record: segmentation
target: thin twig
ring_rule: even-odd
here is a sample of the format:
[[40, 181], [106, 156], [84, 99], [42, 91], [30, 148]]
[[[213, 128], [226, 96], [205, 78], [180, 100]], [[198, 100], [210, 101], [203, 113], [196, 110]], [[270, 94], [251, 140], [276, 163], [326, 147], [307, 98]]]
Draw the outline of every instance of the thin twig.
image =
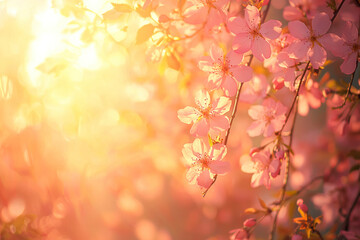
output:
[[351, 209], [350, 207], [349, 211], [346, 216], [345, 221], [344, 230], [347, 231], [349, 230], [350, 225], [350, 221], [351, 215], [360, 197], [360, 187], [357, 194], [357, 195], [351, 206]]
[[297, 89], [296, 94], [294, 98], [288, 113], [286, 116], [285, 122], [284, 123], [280, 131], [279, 130], [279, 135], [281, 134], [285, 127], [289, 119], [296, 102], [298, 98], [301, 86], [310, 63], [310, 61], [308, 61], [306, 66], [301, 77], [298, 88]]
[[346, 93], [345, 98], [343, 102], [340, 106], [334, 107], [331, 109], [339, 109], [345, 106], [347, 100], [350, 94], [352, 85], [354, 80], [356, 71], [358, 66], [358, 61], [356, 61], [356, 66], [351, 78], [348, 88]]
[[332, 18], [331, 17], [331, 22], [333, 22], [338, 14], [345, 1], [346, 0], [342, 0], [342, 1], [339, 6], [334, 12], [334, 14]]
[[314, 230], [314, 232], [318, 235], [321, 240], [324, 240], [323, 236], [321, 234], [318, 230]]

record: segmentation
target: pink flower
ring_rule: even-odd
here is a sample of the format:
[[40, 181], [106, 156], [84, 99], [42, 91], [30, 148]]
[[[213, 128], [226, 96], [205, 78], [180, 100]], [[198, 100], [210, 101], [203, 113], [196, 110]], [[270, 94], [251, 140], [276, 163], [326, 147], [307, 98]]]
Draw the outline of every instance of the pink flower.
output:
[[295, 90], [294, 82], [296, 78], [296, 71], [298, 67], [298, 60], [289, 57], [288, 53], [284, 52], [282, 52], [278, 54], [277, 58], [278, 64], [281, 69], [280, 71], [276, 73], [273, 82], [275, 86], [275, 89], [280, 89], [284, 86], [288, 87], [291, 90]]
[[286, 111], [286, 107], [279, 102], [277, 102], [270, 98], [264, 100], [263, 105], [256, 105], [249, 108], [248, 113], [253, 120], [256, 120], [250, 126], [247, 130], [248, 134], [252, 137], [261, 135], [262, 134], [266, 137], [272, 136], [275, 132], [280, 130], [285, 122], [286, 117], [285, 115]]
[[213, 176], [216, 174], [224, 174], [228, 172], [230, 168], [230, 164], [221, 160], [225, 157], [227, 151], [226, 146], [222, 144], [215, 144], [211, 147], [205, 145], [203, 141], [199, 139], [195, 139], [193, 143], [189, 143], [184, 145], [182, 152], [185, 159], [190, 166], [187, 172], [186, 177], [188, 181], [192, 184], [197, 183], [200, 187], [208, 188], [211, 184], [213, 180]]
[[321, 13], [317, 13], [312, 20], [310, 29], [302, 22], [297, 20], [295, 21], [289, 22], [288, 27], [291, 35], [292, 35], [298, 39], [298, 41], [296, 41], [289, 46], [288, 50], [291, 55], [290, 57], [295, 57], [301, 59], [305, 57], [310, 59], [312, 65], [316, 70], [325, 63], [327, 56], [326, 50], [323, 47], [323, 45], [330, 41], [331, 35], [325, 33], [330, 29], [331, 23], [329, 16], [323, 12]]
[[261, 61], [263, 61], [271, 56], [271, 48], [269, 43], [269, 39], [274, 39], [280, 36], [281, 30], [281, 22], [276, 20], [270, 20], [262, 24], [260, 14], [257, 7], [248, 5], [245, 10], [245, 19], [240, 17], [236, 17], [230, 18], [228, 26], [230, 31], [236, 35], [233, 44], [233, 48], [236, 52], [240, 53], [244, 53], [251, 50], [254, 56]]
[[305, 116], [308, 114], [309, 110], [309, 106], [315, 109], [319, 108], [324, 100], [322, 93], [319, 88], [319, 83], [312, 80], [313, 79], [308, 79], [306, 82], [306, 86], [301, 88], [300, 91], [299, 96], [298, 111], [301, 116]]
[[203, 57], [199, 64], [199, 68], [204, 71], [210, 73], [208, 79], [210, 89], [216, 89], [221, 87], [224, 89], [226, 96], [234, 96], [237, 90], [237, 82], [245, 82], [249, 81], [252, 77], [253, 72], [252, 68], [244, 65], [238, 65], [243, 61], [243, 56], [232, 51], [231, 51], [225, 56], [222, 49], [216, 45], [212, 45], [210, 49], [210, 56]]
[[251, 103], [253, 103], [258, 100], [263, 98], [267, 95], [270, 90], [270, 87], [265, 76], [261, 74], [256, 74], [258, 75], [254, 75], [252, 79], [248, 83], [243, 86], [242, 91], [240, 95], [240, 101]]
[[268, 189], [270, 189], [271, 184], [270, 180], [270, 176], [275, 178], [278, 174], [281, 165], [279, 159], [271, 157], [270, 153], [267, 149], [267, 151], [255, 152], [252, 156], [251, 160], [246, 158], [242, 165], [241, 170], [246, 173], [253, 173], [251, 180], [251, 187], [257, 187], [263, 184]]
[[230, 230], [231, 237], [230, 235], [230, 240], [246, 240], [250, 239], [248, 237], [248, 232], [242, 228], [238, 228], [240, 229], [235, 229], [231, 231]]
[[217, 133], [227, 130], [230, 126], [229, 123], [229, 119], [223, 115], [230, 110], [231, 102], [229, 98], [224, 97], [220, 97], [211, 102], [210, 96], [208, 92], [204, 90], [200, 90], [195, 96], [195, 100], [197, 107], [186, 107], [178, 111], [178, 118], [183, 122], [187, 124], [193, 123], [190, 133], [197, 136], [207, 136], [209, 131]]
[[358, 60], [360, 53], [360, 38], [358, 35], [358, 29], [355, 24], [349, 21], [347, 21], [344, 26], [341, 40], [341, 45], [338, 47], [333, 49], [336, 49], [336, 51], [332, 51], [334, 55], [338, 56], [344, 59], [344, 61], [341, 65], [340, 68], [343, 73], [347, 74], [351, 74], [355, 71], [356, 65], [356, 61]]
[[226, 6], [230, 0], [190, 0], [190, 6], [183, 11], [184, 20], [185, 22], [196, 25], [198, 24], [202, 24], [206, 22], [205, 28], [210, 29], [215, 26], [219, 25], [226, 20]]

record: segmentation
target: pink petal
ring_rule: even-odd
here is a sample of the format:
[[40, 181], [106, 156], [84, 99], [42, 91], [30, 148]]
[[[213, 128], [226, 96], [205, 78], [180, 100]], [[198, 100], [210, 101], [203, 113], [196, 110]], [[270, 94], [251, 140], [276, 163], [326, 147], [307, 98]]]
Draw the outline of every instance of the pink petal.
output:
[[266, 59], [270, 58], [271, 54], [271, 48], [269, 43], [264, 39], [260, 37], [256, 37], [253, 43], [252, 50], [253, 53], [255, 57], [261, 61], [263, 61]]
[[258, 170], [256, 170], [254, 162], [250, 160], [245, 160], [247, 161], [244, 161], [241, 167], [241, 170], [246, 173], [254, 173]]
[[245, 18], [246, 22], [250, 29], [257, 29], [261, 21], [259, 12], [258, 8], [254, 6], [248, 5], [245, 10]]
[[196, 155], [196, 157], [200, 158], [203, 154], [207, 152], [207, 147], [201, 139], [197, 138], [196, 138], [192, 144], [192, 150], [195, 155]]
[[248, 111], [249, 116], [254, 120], [256, 120], [261, 119], [264, 115], [264, 111], [265, 111], [263, 106], [259, 105], [254, 105], [256, 106], [251, 106]]
[[222, 87], [224, 91], [226, 96], [230, 97], [235, 96], [235, 95], [237, 91], [237, 84], [233, 78], [227, 75], [224, 80], [221, 86], [223, 86]]
[[218, 115], [220, 116], [214, 116], [209, 119], [210, 129], [216, 132], [221, 132], [226, 130], [229, 129], [230, 126], [229, 121], [227, 117], [223, 115]]
[[272, 160], [269, 166], [269, 169], [271, 173], [275, 173], [279, 170], [280, 164], [280, 163], [279, 159], [276, 158], [272, 159]]
[[201, 118], [201, 119], [195, 122], [190, 130], [190, 134], [198, 136], [207, 136], [209, 131], [210, 127], [209, 123], [208, 123], [206, 118]]
[[310, 32], [306, 25], [304, 23], [297, 20], [295, 21], [289, 22], [288, 27], [291, 35], [299, 39], [305, 40], [303, 39], [309, 39], [310, 37]]
[[223, 160], [225, 156], [227, 153], [227, 149], [225, 145], [218, 143], [216, 144], [215, 144], [210, 148], [209, 153], [210, 158], [214, 160], [219, 161]]
[[227, 55], [226, 58], [229, 62], [229, 64], [235, 66], [233, 65], [237, 65], [241, 64], [241, 63], [243, 59], [243, 55], [235, 52], [234, 51], [230, 51]]
[[230, 171], [230, 166], [229, 162], [219, 161], [212, 161], [207, 165], [209, 165], [210, 171], [214, 174], [224, 174]]
[[233, 77], [239, 82], [247, 82], [251, 80], [253, 76], [253, 70], [251, 67], [243, 65], [239, 65], [241, 66], [234, 67], [230, 69], [230, 71]]
[[209, 188], [213, 181], [210, 176], [210, 175], [209, 171], [206, 170], [204, 171], [198, 176], [197, 181], [198, 185], [205, 188]]
[[178, 110], [178, 117], [183, 123], [190, 124], [198, 119], [201, 115], [201, 114], [197, 109], [188, 106], [183, 109]]
[[211, 57], [209, 56], [204, 56], [206, 57], [202, 57], [199, 62], [198, 65], [201, 70], [206, 72], [210, 72], [214, 71], [214, 63]]
[[312, 66], [316, 69], [317, 69], [324, 64], [326, 60], [327, 54], [324, 48], [323, 48], [316, 43], [315, 43], [313, 48], [309, 50], [309, 56]]
[[210, 97], [209, 93], [205, 90], [200, 90], [196, 93], [195, 98], [195, 103], [202, 109], [207, 109], [210, 105], [211, 100]]
[[350, 21], [346, 21], [343, 28], [343, 32], [342, 36], [347, 43], [350, 44], [356, 44], [358, 40], [358, 29], [354, 23]]
[[283, 14], [284, 19], [288, 21], [291, 21], [298, 20], [302, 18], [302, 13], [298, 8], [290, 6], [286, 6], [284, 9]]
[[222, 72], [212, 72], [214, 73], [210, 73], [210, 75], [208, 77], [208, 87], [210, 90], [214, 89], [218, 89], [220, 87], [223, 80], [224, 76]]
[[277, 20], [270, 20], [262, 24], [259, 32], [263, 35], [263, 37], [271, 39], [275, 39], [279, 37], [282, 30], [281, 27], [281, 22]]
[[[264, 137], [268, 137], [273, 136], [273, 135], [275, 131], [275, 128], [274, 130], [273, 124], [268, 124], [267, 126], [266, 124], [263, 135]], [[274, 121], [273, 119], [272, 121]]]
[[197, 179], [200, 173], [197, 168], [191, 167], [193, 168], [189, 168], [186, 174], [186, 178], [189, 182], [190, 184], [194, 184], [196, 183], [196, 179]]
[[265, 129], [265, 122], [260, 120], [254, 122], [250, 125], [251, 126], [247, 128], [247, 132], [250, 137], [260, 136], [264, 131]]
[[245, 20], [246, 19], [244, 19], [240, 17], [233, 17], [229, 19], [228, 26], [230, 31], [236, 35], [240, 34], [247, 33], [250, 31], [248, 26]]
[[354, 52], [348, 56], [344, 58], [344, 62], [341, 64], [340, 68], [343, 73], [348, 74], [352, 74], [355, 70], [356, 66], [356, 62], [357, 54], [358, 53]]
[[210, 55], [212, 59], [216, 62], [218, 62], [222, 63], [223, 59], [223, 50], [219, 47], [214, 44], [213, 43], [210, 49]]
[[311, 46], [311, 44], [309, 41], [305, 41], [306, 40], [302, 41], [296, 41], [291, 44], [288, 48], [289, 56], [292, 57], [300, 59], [301, 59], [308, 55], [307, 54]]
[[253, 40], [251, 35], [247, 33], [243, 34], [240, 34], [235, 36], [233, 43], [233, 47], [232, 45], [233, 50], [237, 53], [244, 53], [250, 50], [251, 49]]
[[210, 8], [210, 10], [205, 27], [207, 30], [211, 30], [212, 28], [221, 24], [221, 23], [226, 21], [226, 16], [223, 12], [218, 10], [219, 9]]
[[213, 113], [220, 115], [222, 115], [226, 113], [230, 110], [231, 104], [231, 100], [229, 98], [221, 96], [217, 99], [213, 101], [212, 105], [212, 109]]
[[185, 144], [182, 150], [182, 153], [187, 164], [191, 165], [196, 159], [196, 158], [193, 153], [193, 151], [192, 144], [190, 143], [186, 144]]
[[344, 40], [337, 35], [332, 33], [327, 33], [329, 34], [326, 34], [317, 39], [326, 49], [326, 50], [330, 50], [332, 54], [336, 56], [341, 57], [345, 56], [351, 52], [351, 47], [348, 46], [344, 41]]
[[329, 29], [331, 25], [331, 22], [329, 17], [326, 13], [322, 12], [321, 13], [317, 13], [314, 17], [312, 21], [312, 29], [314, 33], [314, 35], [318, 37], [319, 36], [324, 35]]
[[186, 9], [183, 14], [184, 18], [184, 20], [186, 23], [195, 24], [202, 24], [204, 20], [205, 20], [207, 16], [208, 8], [204, 7], [204, 5], [202, 4], [196, 4]]

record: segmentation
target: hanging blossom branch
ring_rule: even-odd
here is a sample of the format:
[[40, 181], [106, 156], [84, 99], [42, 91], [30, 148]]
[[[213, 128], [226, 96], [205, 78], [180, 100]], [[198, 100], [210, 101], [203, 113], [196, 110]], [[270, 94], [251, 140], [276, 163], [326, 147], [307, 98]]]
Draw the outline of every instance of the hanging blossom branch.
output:
[[[236, 115], [238, 103], [243, 85], [243, 83], [240, 83], [237, 90], [235, 99], [234, 100], [234, 104], [232, 112], [230, 119], [230, 127], [227, 131], [223, 141], [224, 146], [225, 145], [227, 145], [228, 140], [230, 133], [230, 131], [231, 127]], [[269, 0], [267, 7], [261, 19], [261, 25], [265, 21], [269, 11], [271, 4], [271, 0]], [[203, 192], [203, 197], [205, 197], [210, 188], [211, 188], [216, 181], [217, 179], [217, 175], [215, 175], [213, 181], [209, 187]], [[251, 64], [254, 56], [255, 55], [251, 54], [247, 64], [245, 65], [250, 66]]]
[[332, 108], [335, 109], [339, 109], [345, 106], [346, 103], [351, 92], [351, 90], [355, 76], [356, 71], [358, 66], [358, 61], [357, 59], [355, 69], [353, 73], [352, 74], [350, 82], [346, 92], [345, 97], [343, 102], [340, 106], [334, 107]]
[[[275, 238], [277, 222], [278, 216], [281, 209], [286, 201], [284, 201], [285, 199], [285, 195], [288, 183], [289, 176], [290, 172], [290, 152], [288, 149], [287, 153], [286, 162], [286, 167], [284, 181], [281, 191], [281, 196], [279, 202], [278, 201], [279, 206], [277, 210], [276, 211], [271, 232], [270, 237], [271, 240]], [[300, 90], [303, 83], [304, 78], [311, 62], [311, 61], [312, 60], [308, 61], [306, 66], [301, 77], [296, 93], [288, 113], [286, 116], [285, 122], [282, 127], [278, 134], [279, 135], [281, 135], [285, 127], [296, 104], [298, 100]], [[293, 134], [296, 116], [297, 116], [297, 107], [294, 114], [294, 118], [293, 123], [291, 129], [289, 147], [291, 150], [291, 147], [293, 139]], [[340, 4], [338, 8], [334, 11], [334, 14], [331, 20], [331, 24], [334, 21], [345, 1], [346, 0], [343, 0]], [[345, 100], [343, 105], [344, 105], [349, 94], [352, 83], [354, 77], [353, 77], [352, 77]], [[316, 232], [322, 240], [322, 237], [319, 231], [316, 231]], [[353, 76], [354, 76], [355, 72], [354, 72]], [[356, 71], [356, 67], [355, 70]]]

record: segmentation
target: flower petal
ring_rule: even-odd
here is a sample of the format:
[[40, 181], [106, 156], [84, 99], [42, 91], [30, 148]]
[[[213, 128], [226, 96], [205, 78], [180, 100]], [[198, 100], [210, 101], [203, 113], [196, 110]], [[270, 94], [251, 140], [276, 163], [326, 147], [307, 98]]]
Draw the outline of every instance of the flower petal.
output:
[[209, 165], [210, 171], [214, 174], [224, 174], [230, 171], [230, 166], [229, 162], [219, 161], [212, 161], [207, 165]]
[[327, 56], [327, 54], [324, 48], [320, 46], [316, 43], [315, 43], [313, 48], [309, 50], [309, 56], [312, 66], [316, 69], [317, 69], [325, 63]]
[[231, 77], [227, 75], [226, 76], [221, 86], [223, 86], [222, 87], [224, 91], [226, 96], [230, 97], [235, 96], [235, 95], [237, 91], [237, 84], [235, 80]]
[[314, 33], [314, 35], [318, 37], [319, 36], [324, 35], [329, 29], [331, 25], [331, 22], [329, 16], [324, 12], [320, 12], [322, 13], [317, 13], [314, 17], [312, 21], [312, 29]]
[[309, 39], [310, 37], [310, 32], [306, 25], [304, 23], [297, 20], [295, 21], [289, 22], [288, 27], [289, 30], [291, 35], [299, 39]]
[[195, 122], [190, 130], [190, 134], [197, 136], [207, 136], [208, 132], [210, 128], [210, 126], [206, 118], [201, 118], [201, 119]]
[[226, 113], [230, 110], [231, 104], [231, 100], [229, 98], [221, 96], [217, 99], [213, 101], [212, 105], [212, 109], [213, 113], [220, 115], [222, 115]]
[[209, 188], [213, 181], [210, 176], [210, 175], [209, 171], [206, 170], [202, 172], [197, 178], [197, 184], [202, 187], [207, 188]]
[[233, 43], [233, 47], [232, 45], [233, 50], [237, 53], [244, 53], [250, 50], [251, 49], [253, 40], [251, 35], [247, 33], [243, 33], [245, 34], [240, 34], [235, 36]]
[[259, 120], [254, 122], [247, 128], [247, 132], [250, 137], [260, 136], [264, 131], [265, 129], [265, 123], [266, 122]]
[[239, 65], [241, 66], [234, 67], [230, 69], [230, 71], [233, 77], [239, 82], [247, 82], [251, 80], [253, 76], [253, 70], [251, 67], [243, 65]]
[[210, 55], [212, 59], [216, 62], [222, 63], [224, 56], [223, 56], [224, 54], [222, 49], [216, 45], [215, 44], [212, 44], [211, 48], [210, 46]]
[[282, 30], [281, 27], [281, 22], [277, 20], [270, 20], [262, 24], [259, 32], [263, 35], [263, 37], [271, 39], [275, 39], [279, 37]]
[[195, 98], [195, 102], [199, 107], [203, 109], [207, 109], [210, 105], [211, 100], [210, 97], [209, 93], [205, 90], [200, 90], [196, 93]]
[[210, 118], [209, 120], [210, 128], [212, 131], [219, 132], [225, 131], [230, 128], [229, 120], [226, 116], [222, 115], [218, 115], [220, 116], [215, 116]]
[[178, 117], [183, 123], [190, 124], [198, 119], [201, 115], [201, 114], [196, 108], [190, 107], [189, 106], [182, 109], [178, 110]]
[[266, 59], [270, 58], [271, 54], [271, 49], [270, 45], [265, 39], [260, 37], [256, 37], [253, 43], [252, 50], [253, 53], [255, 57], [261, 61], [263, 61]]
[[218, 143], [216, 144], [215, 144], [210, 148], [209, 153], [210, 158], [214, 160], [215, 161], [220, 161], [224, 158], [227, 153], [227, 149], [225, 145], [223, 144]]
[[341, 64], [340, 68], [343, 73], [348, 74], [352, 74], [355, 70], [356, 66], [356, 62], [357, 54], [358, 53], [354, 52], [348, 56], [344, 58], [344, 62]]
[[259, 25], [261, 20], [260, 15], [258, 8], [254, 6], [248, 5], [245, 10], [245, 18], [246, 22], [250, 29], [257, 29]]
[[247, 33], [249, 32], [249, 28], [245, 20], [246, 19], [244, 19], [240, 17], [233, 17], [229, 19], [228, 26], [230, 31], [236, 35], [240, 34]]

